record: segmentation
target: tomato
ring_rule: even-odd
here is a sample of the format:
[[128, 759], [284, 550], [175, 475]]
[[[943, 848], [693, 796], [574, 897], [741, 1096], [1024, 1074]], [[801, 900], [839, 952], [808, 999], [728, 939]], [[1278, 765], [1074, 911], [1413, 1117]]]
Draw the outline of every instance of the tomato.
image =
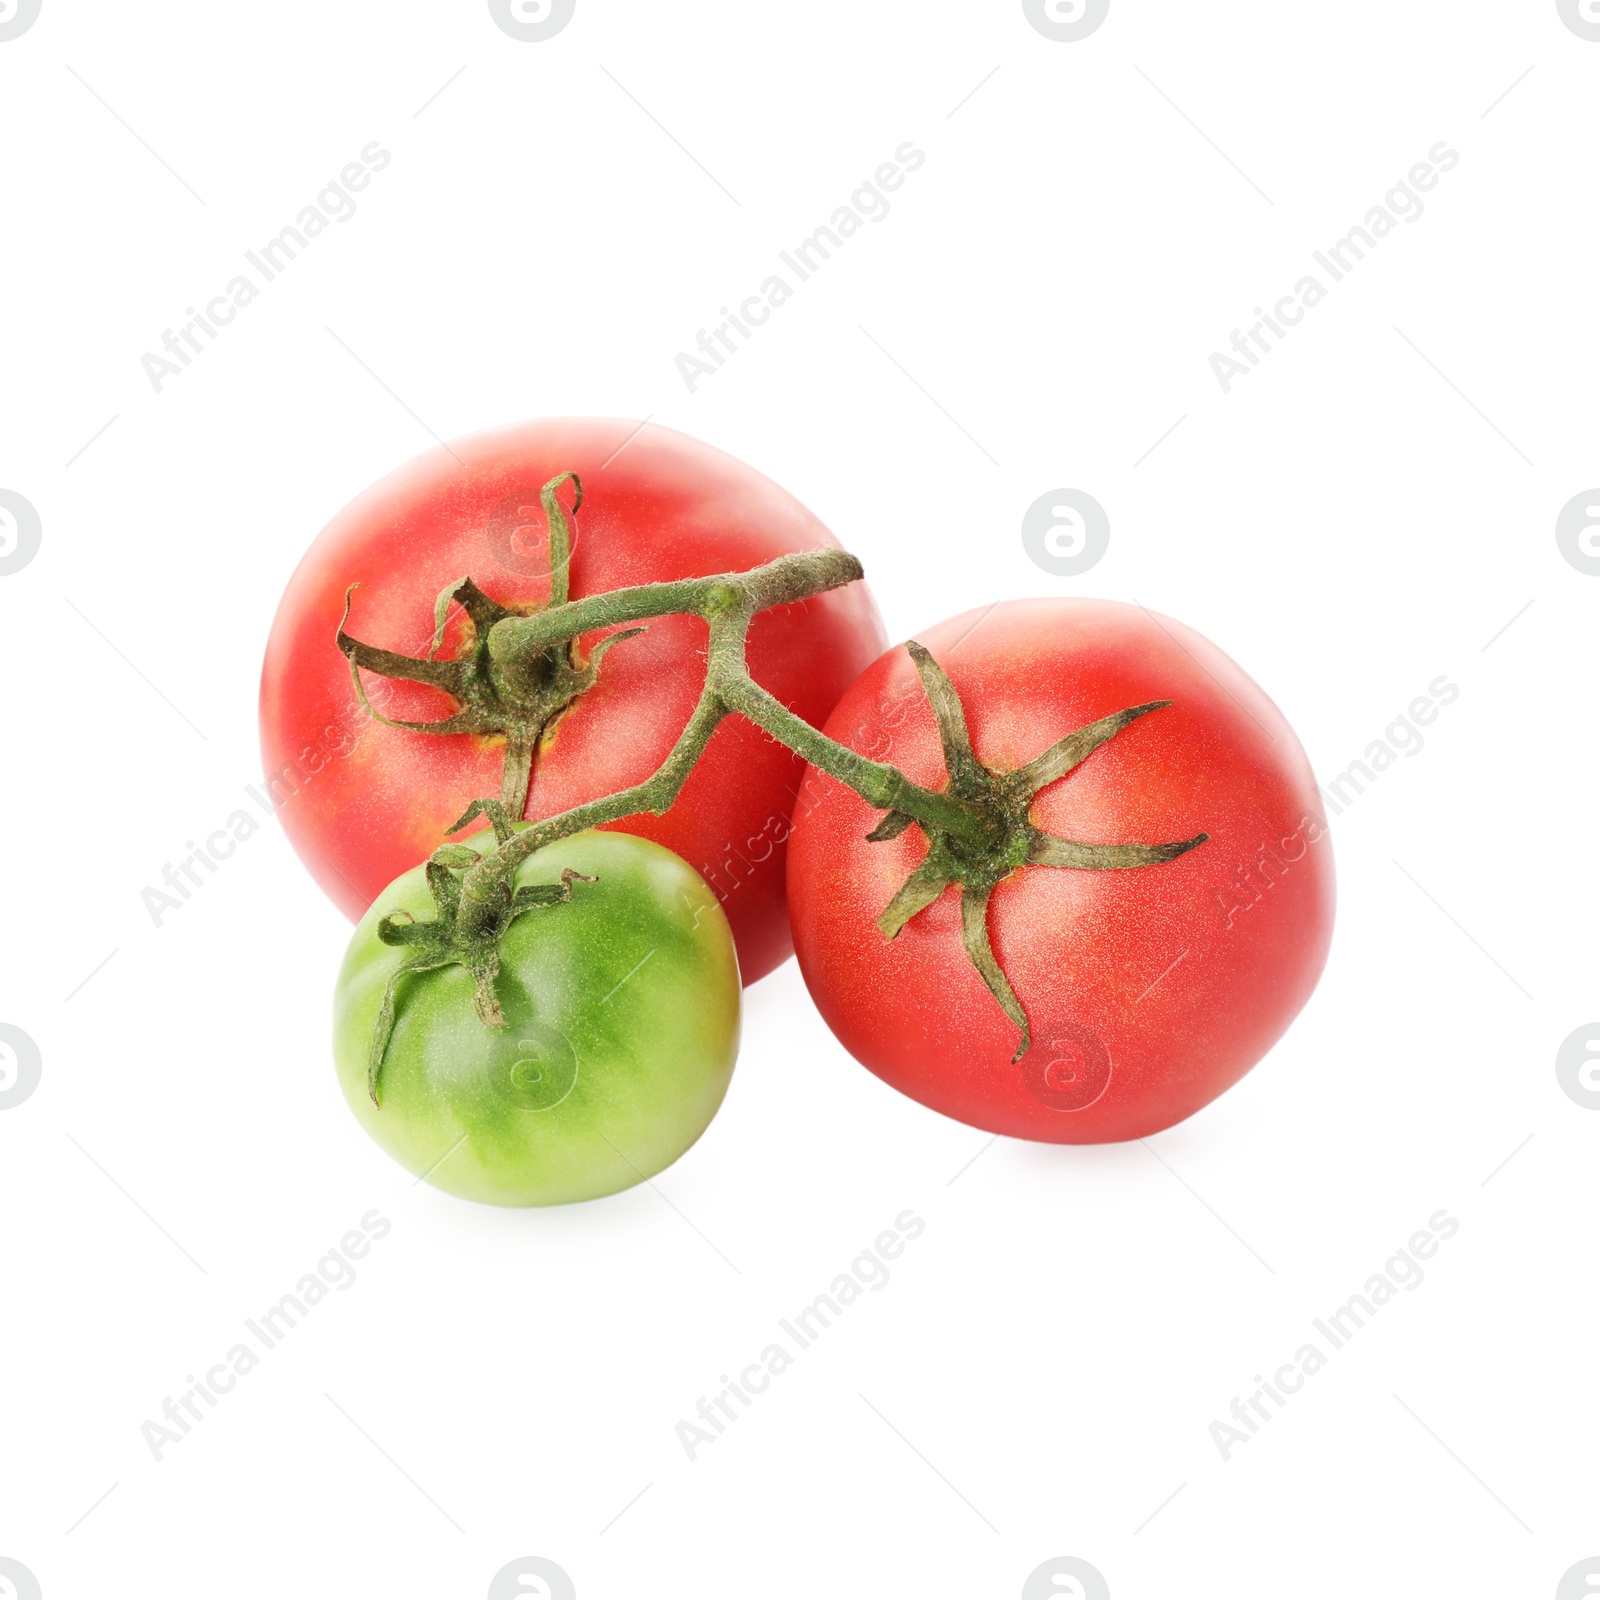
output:
[[[476, 1014], [474, 977], [459, 964], [404, 975], [396, 989], [393, 1027], [382, 1055], [378, 1104], [369, 1091], [369, 1049], [390, 979], [406, 957], [406, 948], [381, 941], [378, 925], [391, 912], [426, 922], [438, 914], [422, 866], [400, 876], [375, 902], [353, 932], [336, 990], [334, 1054], [341, 1089], [362, 1127], [400, 1164], [452, 1195], [511, 1207], [558, 1204], [613, 1194], [661, 1172], [696, 1142], [721, 1104], [733, 1070], [739, 1040], [740, 980], [732, 933], [713, 893], [683, 860], [653, 842], [623, 834], [589, 832], [536, 851], [517, 871], [517, 885], [558, 884], [565, 869], [594, 881], [572, 881], [570, 899], [523, 912], [500, 941], [500, 968], [493, 987], [507, 1025], [491, 1029]], [[481, 833], [464, 842], [479, 852], [493, 848], [493, 836]]]
[[[1017, 600], [954, 618], [917, 636], [956, 688], [977, 761], [1002, 773], [1020, 769], [1065, 735], [1129, 707], [1142, 713], [1032, 798], [1026, 821], [1060, 838], [1102, 845], [1171, 841], [1169, 860], [1112, 871], [1024, 864], [996, 883], [986, 911], [990, 945], [1031, 1026], [1031, 1046], [1014, 1062], [1019, 1033], [963, 950], [961, 890], [949, 887], [887, 939], [874, 922], [929, 850], [920, 827], [867, 841], [881, 814], [831, 778], [808, 770], [790, 837], [789, 894], [798, 958], [810, 992], [835, 1036], [871, 1071], [922, 1104], [983, 1129], [1046, 1142], [1085, 1143], [1140, 1138], [1187, 1118], [1237, 1081], [1280, 1037], [1311, 994], [1329, 951], [1334, 903], [1333, 860], [1316, 784], [1293, 730], [1263, 691], [1226, 655], [1186, 626], [1136, 607], [1088, 599]], [[838, 703], [824, 731], [865, 756], [892, 762], [928, 788], [948, 786], [939, 732], [910, 654], [898, 648], [877, 659]]]
[[[552, 592], [541, 488], [562, 473], [577, 473], [584, 491], [567, 568], [571, 599], [632, 585], [750, 569], [786, 553], [838, 547], [823, 523], [767, 478], [719, 451], [662, 427], [607, 419], [551, 419], [489, 431], [415, 458], [360, 495], [326, 527], [290, 579], [268, 642], [260, 692], [264, 767], [289, 839], [323, 888], [353, 920], [395, 876], [425, 859], [471, 800], [500, 794], [507, 739], [496, 733], [424, 734], [388, 727], [363, 713], [335, 638], [351, 583], [350, 633], [368, 644], [419, 657], [433, 640], [435, 596], [466, 575], [503, 607], [542, 606]], [[787, 824], [805, 764], [752, 726], [732, 717], [718, 731], [678, 800], [663, 817], [635, 816], [612, 826], [662, 843], [693, 865], [723, 901], [747, 983], [770, 971], [792, 951], [784, 900]], [[597, 681], [544, 730], [523, 815], [536, 821], [647, 779], [664, 758], [692, 712], [703, 678], [706, 626], [696, 617], [662, 617], [607, 652]], [[813, 724], [821, 724], [842, 692], [885, 645], [880, 619], [860, 583], [757, 616], [749, 632], [749, 665], [757, 681]], [[417, 721], [448, 717], [456, 704], [436, 686], [365, 675], [365, 689], [383, 717]], [[458, 607], [444, 632], [442, 657], [461, 649], [470, 628]]]

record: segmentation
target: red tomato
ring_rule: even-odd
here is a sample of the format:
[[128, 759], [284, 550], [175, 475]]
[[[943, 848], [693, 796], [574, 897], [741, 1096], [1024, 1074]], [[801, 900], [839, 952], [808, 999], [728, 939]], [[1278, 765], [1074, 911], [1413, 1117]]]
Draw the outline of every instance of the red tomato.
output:
[[[996, 885], [987, 912], [992, 949], [1031, 1023], [1032, 1047], [1013, 1065], [1019, 1034], [963, 952], [959, 889], [950, 888], [888, 940], [873, 922], [928, 851], [920, 827], [878, 844], [865, 839], [881, 815], [833, 779], [808, 769], [789, 847], [789, 898], [797, 952], [809, 991], [835, 1035], [867, 1068], [919, 1102], [984, 1130], [1046, 1142], [1085, 1143], [1136, 1139], [1181, 1122], [1236, 1082], [1279, 1038], [1315, 988], [1330, 944], [1334, 899], [1333, 860], [1315, 780], [1294, 733], [1268, 697], [1233, 661], [1191, 629], [1133, 606], [1088, 599], [1016, 600], [949, 620], [917, 636], [955, 684], [977, 759], [997, 771], [1017, 770], [1065, 735], [1122, 709], [1170, 700], [1120, 731], [1031, 801], [1034, 826], [1083, 844], [1163, 844], [1209, 833], [1207, 842], [1161, 864], [1105, 870], [1025, 865]], [[934, 789], [947, 787], [938, 732], [911, 658], [899, 647], [879, 658], [842, 698], [825, 727], [830, 736]]]
[[[466, 574], [504, 606], [543, 604], [551, 592], [540, 488], [562, 472], [579, 474], [585, 497], [574, 522], [570, 598], [616, 588], [752, 568], [790, 552], [838, 546], [822, 522], [772, 481], [720, 451], [669, 430], [612, 419], [549, 419], [483, 433], [415, 458], [367, 490], [335, 517], [294, 571], [267, 646], [261, 690], [262, 755], [288, 837], [325, 891], [355, 920], [394, 878], [423, 861], [470, 801], [500, 791], [504, 737], [416, 733], [384, 727], [360, 710], [336, 636], [349, 584], [356, 583], [347, 631], [367, 643], [417, 657], [429, 647], [436, 595]], [[791, 953], [784, 897], [787, 825], [805, 764], [740, 718], [720, 726], [677, 802], [663, 818], [633, 817], [613, 826], [660, 842], [696, 867], [721, 899], [735, 935], [744, 982], [757, 980]], [[665, 757], [691, 714], [703, 681], [706, 626], [697, 617], [665, 617], [608, 651], [595, 686], [553, 723], [538, 754], [525, 817], [536, 821], [646, 779]], [[884, 646], [883, 630], [868, 592], [860, 582], [756, 617], [749, 634], [749, 665], [755, 679], [808, 720], [820, 725], [841, 693]], [[391, 719], [430, 720], [448, 716], [455, 704], [441, 689], [368, 675], [363, 678], [374, 705]], [[442, 655], [453, 655], [465, 633], [459, 609], [446, 633]]]

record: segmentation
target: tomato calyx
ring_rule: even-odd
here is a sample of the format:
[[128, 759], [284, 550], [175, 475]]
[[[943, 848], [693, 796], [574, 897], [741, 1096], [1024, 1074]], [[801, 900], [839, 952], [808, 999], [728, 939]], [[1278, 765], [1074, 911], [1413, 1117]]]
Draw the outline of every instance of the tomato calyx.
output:
[[[435, 919], [418, 922], [408, 910], [382, 917], [375, 931], [382, 943], [406, 948], [409, 954], [388, 980], [369, 1047], [368, 1060], [368, 1091], [375, 1107], [380, 1104], [379, 1087], [383, 1061], [395, 1022], [397, 988], [404, 977], [452, 965], [463, 965], [474, 977], [476, 1014], [487, 1027], [504, 1028], [506, 1023], [493, 986], [500, 970], [499, 941], [516, 918], [533, 909], [570, 901], [573, 881], [598, 881], [571, 868], [563, 869], [558, 884], [512, 887], [509, 880], [499, 881], [498, 907], [493, 914], [461, 917], [462, 880], [483, 858], [467, 844], [446, 844], [433, 852], [426, 865], [426, 880], [436, 908]], [[505, 808], [495, 800], [476, 801], [450, 831], [455, 833], [482, 815], [494, 829], [498, 847], [516, 834]]]
[[[1135, 721], [1172, 704], [1161, 700], [1113, 713], [1062, 738], [1023, 767], [1007, 773], [983, 766], [972, 752], [963, 706], [948, 676], [925, 648], [912, 640], [905, 646], [915, 665], [938, 727], [951, 793], [977, 807], [986, 822], [981, 840], [949, 834], [926, 822], [918, 822], [928, 839], [928, 853], [876, 919], [880, 931], [889, 939], [953, 885], [960, 885], [963, 945], [969, 960], [1021, 1036], [1012, 1062], [1020, 1060], [1032, 1044], [1026, 1012], [995, 957], [987, 926], [988, 904], [996, 884], [1029, 865], [1097, 870], [1124, 869], [1166, 863], [1208, 841], [1207, 832], [1174, 843], [1105, 845], [1066, 840], [1035, 827], [1029, 815], [1036, 793], [1070, 773], [1097, 749]], [[892, 809], [866, 838], [873, 843], [895, 838], [917, 818]]]
[[[336, 643], [348, 662], [361, 708], [385, 726], [418, 733], [500, 735], [506, 742], [499, 804], [520, 816], [525, 808], [536, 752], [561, 715], [597, 681], [603, 655], [613, 646], [645, 631], [639, 626], [605, 635], [584, 656], [575, 636], [514, 655], [495, 651], [490, 645], [499, 624], [567, 604], [572, 522], [583, 500], [582, 486], [576, 474], [563, 472], [544, 486], [540, 496], [547, 523], [551, 592], [546, 606], [510, 607], [493, 600], [468, 575], [449, 583], [435, 601], [433, 641], [420, 658], [369, 646], [346, 631], [355, 583], [348, 588]], [[456, 712], [431, 722], [393, 719], [380, 714], [369, 702], [361, 672], [426, 684], [443, 691], [457, 702]], [[457, 605], [467, 615], [467, 635], [454, 657], [439, 658], [450, 614]], [[570, 480], [574, 491], [570, 512], [562, 505], [557, 491]]]

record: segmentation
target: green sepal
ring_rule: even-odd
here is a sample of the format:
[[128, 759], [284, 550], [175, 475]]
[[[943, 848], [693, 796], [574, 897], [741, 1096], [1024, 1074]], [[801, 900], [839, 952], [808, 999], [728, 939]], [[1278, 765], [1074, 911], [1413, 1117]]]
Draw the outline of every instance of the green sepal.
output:
[[1131, 844], [1113, 845], [1089, 844], [1066, 840], [1034, 829], [1027, 858], [1030, 864], [1055, 867], [1095, 870], [1124, 869], [1161, 864], [1174, 859], [1208, 841], [1210, 835], [1203, 832], [1188, 840], [1160, 845]]
[[866, 837], [868, 842], [884, 842], [900, 835], [916, 820], [908, 813], [896, 811], [889, 811]]
[[559, 501], [557, 490], [569, 480], [574, 488], [574, 501], [570, 515], [575, 518], [584, 498], [581, 481], [576, 473], [567, 472], [557, 476], [544, 485], [540, 497], [547, 521], [551, 588], [549, 604], [552, 609], [568, 601], [571, 547], [568, 514]]
[[1064, 737], [1022, 768], [1008, 775], [1002, 782], [1014, 794], [1031, 795], [1069, 773], [1098, 748], [1135, 721], [1152, 712], [1170, 706], [1171, 701], [1157, 701], [1113, 713]]
[[888, 938], [894, 938], [911, 918], [939, 898], [953, 880], [946, 864], [933, 860], [931, 854], [903, 884], [875, 921], [878, 927]]
[[1020, 1030], [1020, 1042], [1012, 1058], [1014, 1064], [1030, 1048], [1031, 1036], [1027, 1017], [1014, 991], [995, 958], [987, 929], [987, 910], [992, 888], [969, 885], [963, 888], [961, 907], [963, 943], [967, 956], [1007, 1016]]
[[973, 755], [961, 700], [944, 670], [921, 644], [912, 640], [905, 647], [916, 667], [938, 728], [952, 791], [965, 798], [973, 797], [987, 787], [988, 773]]

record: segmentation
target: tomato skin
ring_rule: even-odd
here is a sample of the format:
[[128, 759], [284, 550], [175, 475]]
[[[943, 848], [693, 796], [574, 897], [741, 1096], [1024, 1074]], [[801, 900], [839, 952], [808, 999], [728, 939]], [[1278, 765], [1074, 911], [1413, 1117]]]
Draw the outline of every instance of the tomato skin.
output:
[[[961, 940], [958, 890], [950, 889], [888, 941], [873, 920], [927, 852], [920, 828], [878, 844], [864, 840], [880, 814], [828, 776], [808, 770], [790, 840], [789, 895], [797, 952], [807, 987], [836, 1037], [871, 1071], [922, 1104], [987, 1131], [1047, 1142], [1090, 1143], [1141, 1138], [1187, 1118], [1237, 1081], [1280, 1037], [1313, 991], [1330, 946], [1334, 903], [1333, 859], [1317, 785], [1293, 730], [1261, 689], [1220, 650], [1184, 625], [1135, 607], [1091, 599], [1017, 600], [951, 619], [917, 635], [955, 683], [978, 760], [1001, 770], [1017, 769], [1066, 734], [1114, 711], [1162, 699], [1174, 703], [1135, 722], [1033, 800], [1034, 825], [1079, 842], [1162, 843], [1210, 833], [1208, 842], [1160, 866], [1095, 871], [1027, 866], [997, 885], [988, 908], [992, 947], [1030, 1019], [1034, 1046], [1013, 1066], [1018, 1034], [966, 959]], [[937, 789], [946, 784], [937, 731], [907, 652], [895, 648], [874, 663], [840, 701], [825, 727], [830, 736]]]
[[[788, 552], [838, 547], [823, 523], [772, 481], [720, 451], [664, 428], [614, 419], [548, 419], [489, 431], [415, 458], [358, 496], [321, 533], [288, 583], [269, 639], [261, 684], [262, 754], [285, 832], [321, 886], [353, 921], [393, 878], [426, 858], [472, 799], [499, 795], [504, 743], [499, 737], [429, 735], [385, 728], [360, 712], [335, 636], [348, 584], [358, 583], [348, 628], [364, 642], [414, 655], [428, 646], [437, 593], [466, 574], [502, 605], [541, 604], [550, 594], [538, 490], [561, 472], [578, 472], [585, 488], [569, 570], [572, 599], [625, 586], [753, 568]], [[792, 951], [784, 899], [787, 829], [805, 763], [739, 718], [723, 723], [670, 812], [612, 825], [663, 844], [695, 866], [725, 904], [747, 983], [778, 966]], [[702, 682], [706, 627], [698, 618], [659, 618], [606, 656], [599, 681], [546, 734], [524, 816], [539, 820], [646, 779], [666, 756], [691, 714]], [[813, 724], [821, 724], [844, 689], [884, 646], [882, 624], [862, 583], [759, 615], [750, 629], [748, 661], [755, 679]], [[435, 688], [366, 676], [367, 690], [385, 716], [415, 720], [446, 716], [453, 703]], [[450, 655], [461, 635], [458, 615], [444, 645]]]
[[[463, 966], [446, 967], [402, 978], [376, 1106], [368, 1093], [367, 1052], [386, 984], [406, 953], [377, 939], [380, 917], [403, 908], [421, 922], [435, 915], [422, 867], [406, 872], [379, 897], [352, 934], [336, 989], [334, 1054], [341, 1090], [363, 1128], [399, 1163], [448, 1193], [493, 1205], [530, 1206], [566, 1203], [608, 1195], [645, 1180], [672, 1163], [699, 1138], [722, 1102], [737, 1056], [741, 999], [737, 959], [727, 920], [707, 886], [683, 860], [648, 840], [592, 831], [545, 847], [521, 866], [517, 884], [555, 883], [567, 866], [598, 880], [574, 883], [571, 901], [524, 912], [504, 935], [496, 991], [509, 1026], [491, 1030], [475, 1014], [473, 981]], [[487, 832], [466, 840], [481, 853], [495, 843]]]

